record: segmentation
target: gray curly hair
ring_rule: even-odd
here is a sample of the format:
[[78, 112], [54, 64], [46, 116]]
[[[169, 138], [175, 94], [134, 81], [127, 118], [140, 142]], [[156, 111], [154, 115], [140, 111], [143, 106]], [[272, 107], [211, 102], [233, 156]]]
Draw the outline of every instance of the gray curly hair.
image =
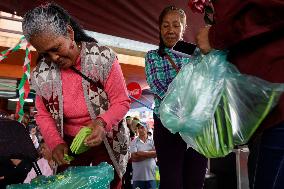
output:
[[42, 5], [33, 9], [29, 11], [25, 14], [23, 19], [22, 26], [23, 33], [27, 40], [29, 41], [31, 37], [32, 36], [39, 33], [46, 32], [52, 32], [53, 34], [60, 35], [66, 35], [67, 33], [67, 26], [69, 22], [70, 18], [68, 18], [67, 13], [63, 8], [61, 12], [66, 12], [66, 15], [60, 14], [61, 10], [60, 12], [58, 11], [59, 7], [52, 4], [48, 4], [46, 5]]
[[29, 42], [33, 35], [45, 32], [49, 32], [58, 36], [62, 35], [67, 36], [67, 26], [70, 25], [74, 31], [74, 37], [76, 42], [82, 42], [80, 41], [91, 42], [97, 42], [94, 38], [88, 36], [77, 22], [71, 17], [67, 11], [58, 5], [51, 3], [47, 3], [49, 4], [39, 6], [29, 11], [24, 15], [22, 25], [22, 29], [25, 37]]

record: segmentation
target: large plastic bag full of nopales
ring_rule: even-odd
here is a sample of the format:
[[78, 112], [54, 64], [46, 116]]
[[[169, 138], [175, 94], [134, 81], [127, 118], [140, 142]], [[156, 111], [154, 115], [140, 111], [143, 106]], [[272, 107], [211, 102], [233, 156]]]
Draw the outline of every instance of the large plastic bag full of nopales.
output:
[[111, 165], [110, 165], [105, 162], [95, 166], [84, 166], [70, 167], [63, 172], [56, 175], [47, 177], [43, 176], [39, 176], [32, 180], [31, 184], [23, 184], [11, 185], [6, 188], [9, 189], [64, 189], [71, 189], [88, 188], [105, 189], [109, 189], [110, 183], [114, 177], [114, 171]]
[[284, 90], [283, 84], [274, 84], [252, 76], [240, 74], [236, 67], [227, 61], [225, 52], [215, 50], [206, 55], [199, 54], [192, 59], [192, 64], [185, 65], [180, 71], [169, 87], [165, 97], [162, 102], [160, 108], [160, 117], [163, 125], [173, 133], [179, 132], [184, 141], [191, 147], [208, 158], [222, 157], [231, 152], [236, 145], [246, 144], [260, 124], [270, 111], [277, 103], [281, 94]]

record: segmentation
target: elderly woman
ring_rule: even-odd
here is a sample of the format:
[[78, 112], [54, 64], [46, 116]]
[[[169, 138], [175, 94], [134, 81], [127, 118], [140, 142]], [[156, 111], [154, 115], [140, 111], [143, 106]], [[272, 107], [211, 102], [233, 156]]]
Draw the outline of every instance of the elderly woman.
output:
[[173, 134], [164, 127], [159, 118], [159, 106], [167, 90], [168, 86], [175, 77], [182, 66], [186, 64], [190, 63], [190, 58], [183, 57], [179, 55], [172, 53], [171, 49], [181, 40], [186, 28], [186, 16], [184, 11], [173, 6], [169, 6], [162, 11], [159, 18], [160, 40], [159, 49], [148, 52], [146, 56], [146, 66], [145, 68], [147, 81], [155, 97], [154, 120], [154, 139], [160, 173], [160, 189], [171, 189], [173, 188], [178, 189], [187, 188], [202, 189], [206, 170], [207, 162], [206, 158], [199, 154], [191, 148], [187, 148], [186, 144], [182, 139], [179, 134]]
[[[36, 116], [36, 120], [45, 141], [48, 146], [52, 151], [53, 158], [59, 165], [59, 171], [63, 171], [66, 167], [68, 162], [64, 160], [64, 154], [68, 154], [69, 147], [74, 137], [80, 130], [83, 126], [90, 127], [92, 131], [91, 135], [86, 138], [85, 144], [91, 148], [86, 152], [79, 155], [75, 156], [75, 160], [71, 161], [71, 166], [82, 165], [96, 165], [104, 161], [112, 164], [116, 170], [115, 178], [111, 184], [111, 188], [120, 188], [121, 183], [120, 179], [124, 173], [128, 157], [127, 149], [129, 144], [129, 137], [126, 129], [119, 130], [118, 123], [128, 111], [130, 101], [127, 94], [124, 78], [115, 53], [110, 49], [97, 43], [96, 40], [86, 35], [80, 27], [64, 9], [54, 4], [49, 4], [37, 7], [25, 14], [22, 25], [23, 31], [26, 38], [35, 48], [40, 55], [37, 66], [31, 74], [32, 84], [37, 93], [36, 98], [36, 107], [38, 111]], [[121, 134], [118, 141], [117, 133]], [[125, 130], [126, 135], [122, 135]]]

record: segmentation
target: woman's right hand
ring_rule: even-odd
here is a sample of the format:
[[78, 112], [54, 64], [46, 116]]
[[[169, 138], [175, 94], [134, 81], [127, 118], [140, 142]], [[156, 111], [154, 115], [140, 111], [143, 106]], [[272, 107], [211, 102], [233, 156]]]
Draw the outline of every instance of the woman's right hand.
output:
[[201, 28], [198, 33], [196, 37], [196, 42], [199, 49], [200, 47], [201, 52], [204, 54], [205, 54], [209, 53], [212, 49], [212, 47], [210, 45], [209, 38], [209, 34], [210, 26], [206, 26], [208, 27]]
[[54, 148], [52, 152], [52, 156], [54, 160], [58, 165], [62, 165], [70, 163], [68, 161], [64, 160], [64, 154], [68, 154], [68, 148], [67, 144], [63, 143], [62, 143], [60, 144], [59, 144]]

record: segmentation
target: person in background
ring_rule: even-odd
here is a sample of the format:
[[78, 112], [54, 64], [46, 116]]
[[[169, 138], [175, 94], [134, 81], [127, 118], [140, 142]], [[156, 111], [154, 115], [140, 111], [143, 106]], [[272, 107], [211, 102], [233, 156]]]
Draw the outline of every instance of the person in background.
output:
[[5, 111], [0, 109], [0, 119], [5, 119], [5, 118], [9, 119], [9, 114]]
[[137, 117], [133, 117], [131, 124], [131, 126], [132, 130], [135, 134], [133, 139], [137, 137], [138, 135], [138, 131], [136, 126], [139, 121], [140, 123], [140, 119]]
[[150, 139], [153, 139], [153, 129], [148, 129], [147, 134]]
[[[40, 149], [39, 149], [41, 157], [37, 162], [38, 165], [41, 171], [42, 175], [46, 176], [50, 176], [53, 175], [55, 166], [55, 163], [52, 158], [52, 154], [48, 147], [47, 146], [42, 139], [40, 146]], [[32, 179], [34, 179], [37, 175], [33, 167], [30, 172], [28, 174], [24, 182], [25, 183], [30, 183]]]
[[160, 40], [159, 49], [150, 51], [146, 54], [145, 65], [146, 78], [151, 90], [154, 95], [155, 104], [154, 111], [154, 131], [153, 136], [155, 143], [155, 147], [157, 154], [158, 163], [160, 174], [160, 189], [179, 189], [188, 188], [201, 189], [204, 182], [207, 164], [207, 159], [191, 148], [188, 148], [186, 143], [183, 140], [178, 133], [173, 134], [163, 126], [159, 117], [159, 110], [160, 104], [166, 92], [169, 85], [175, 77], [182, 66], [189, 63], [191, 59], [186, 57], [172, 53], [171, 50], [180, 39], [181, 41], [186, 28], [186, 16], [183, 10], [170, 5], [162, 11], [159, 18], [159, 28]]
[[147, 132], [147, 126], [145, 123], [139, 122], [136, 125], [138, 132], [138, 137], [133, 140], [130, 147], [132, 161], [133, 173], [132, 179], [133, 181], [133, 189], [139, 188], [140, 189], [156, 189], [156, 162], [155, 157], [156, 159], [156, 153], [154, 143], [154, 141], [148, 137]]
[[[60, 172], [64, 171], [68, 166], [87, 166], [91, 164], [95, 166], [102, 162], [107, 162], [113, 165], [115, 170], [114, 179], [111, 183], [110, 188], [120, 188], [122, 175], [124, 174], [129, 155], [127, 150], [129, 146], [129, 133], [124, 129], [119, 130], [119, 132], [113, 132], [113, 127], [118, 128], [118, 124], [123, 118], [129, 109], [130, 103], [123, 75], [115, 53], [110, 48], [101, 45], [93, 38], [87, 35], [84, 31], [69, 14], [66, 10], [55, 4], [49, 3], [37, 7], [29, 11], [24, 15], [22, 25], [23, 33], [28, 42], [36, 49], [39, 54], [38, 63], [31, 75], [31, 79], [32, 85], [36, 91], [36, 104], [37, 114], [35, 118], [45, 142], [52, 152], [53, 159], [59, 165], [58, 170]], [[87, 152], [77, 155], [73, 161], [69, 162], [64, 159], [64, 155], [69, 153], [69, 148], [74, 138], [82, 127], [88, 127], [92, 129], [92, 133], [84, 140], [85, 145], [91, 147]]]
[[15, 114], [10, 114], [9, 118], [12, 120], [13, 120], [17, 119], [15, 118]]
[[32, 167], [32, 159], [36, 158], [37, 153], [29, 137], [28, 132], [24, 126], [15, 120], [11, 120], [8, 114], [0, 110], [0, 188], [5, 189], [7, 185], [23, 183], [27, 175]]
[[[215, 23], [210, 27], [202, 28], [196, 36], [198, 46], [205, 55], [213, 49], [228, 50], [228, 61], [235, 65], [241, 73], [255, 76], [273, 83], [284, 83], [284, 31], [284, 16], [283, 12], [284, 8], [284, 0], [248, 0], [244, 1], [238, 0], [219, 0], [213, 2]], [[248, 144], [250, 152], [248, 162], [250, 189], [269, 189], [284, 188], [284, 96], [283, 94], [278, 104], [271, 112], [263, 122]]]
[[2, 158], [0, 155], [0, 189], [5, 189], [7, 185], [23, 183], [27, 175], [31, 169], [32, 167], [32, 162], [26, 159], [10, 159]]
[[29, 126], [28, 128], [30, 120], [30, 119], [28, 114], [26, 113], [24, 113], [21, 123], [24, 125], [27, 130], [29, 130]]
[[29, 132], [30, 134], [30, 138], [31, 138], [34, 145], [37, 150], [39, 147], [39, 143], [37, 135], [37, 129], [36, 125], [30, 125], [32, 124], [28, 125]]
[[126, 116], [126, 121], [128, 129], [129, 127], [131, 140], [134, 139], [135, 135], [135, 133], [132, 129], [131, 124], [132, 126], [132, 117], [130, 116]]
[[[131, 178], [132, 180], [132, 170], [133, 172], [132, 166], [132, 162], [131, 158], [130, 158], [127, 164], [126, 171], [124, 175], [123, 176], [122, 185], [122, 189], [131, 189], [132, 187]], [[132, 117], [130, 116], [126, 116], [126, 118], [125, 118], [127, 126], [130, 132], [130, 139], [132, 142], [133, 138], [134, 140], [135, 134], [133, 131], [131, 125], [132, 127]]]

